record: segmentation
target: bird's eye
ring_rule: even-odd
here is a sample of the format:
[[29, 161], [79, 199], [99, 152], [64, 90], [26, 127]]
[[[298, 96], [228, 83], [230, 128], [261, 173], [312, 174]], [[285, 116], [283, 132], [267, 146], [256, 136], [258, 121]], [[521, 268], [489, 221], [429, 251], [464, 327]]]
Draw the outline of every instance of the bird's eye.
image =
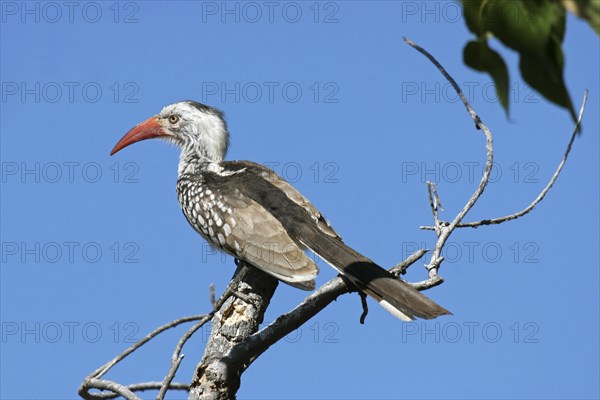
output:
[[170, 115], [168, 119], [171, 124], [177, 124], [175, 123], [179, 122], [179, 116], [177, 115]]

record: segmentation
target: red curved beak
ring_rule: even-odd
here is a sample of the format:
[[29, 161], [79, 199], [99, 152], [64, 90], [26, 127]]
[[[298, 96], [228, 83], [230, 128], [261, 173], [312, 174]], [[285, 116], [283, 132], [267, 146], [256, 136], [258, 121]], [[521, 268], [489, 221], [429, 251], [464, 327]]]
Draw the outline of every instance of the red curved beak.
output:
[[143, 140], [165, 136], [167, 136], [160, 123], [158, 117], [154, 116], [137, 125], [125, 134], [112, 150], [110, 154], [111, 156], [122, 149], [132, 144]]

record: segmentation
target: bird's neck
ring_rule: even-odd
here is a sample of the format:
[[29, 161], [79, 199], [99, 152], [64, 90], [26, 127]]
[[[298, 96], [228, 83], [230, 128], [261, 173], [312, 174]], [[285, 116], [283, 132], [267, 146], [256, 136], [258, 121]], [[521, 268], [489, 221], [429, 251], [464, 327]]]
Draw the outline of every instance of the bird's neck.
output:
[[180, 176], [184, 174], [198, 174], [204, 171], [206, 171], [219, 165], [224, 160], [221, 158], [209, 157], [201, 152], [193, 150], [183, 150], [181, 153], [178, 168], [178, 175]]
[[186, 173], [199, 173], [203, 170], [219, 164], [223, 161], [228, 148], [229, 136], [225, 123], [221, 118], [211, 120], [213, 123], [196, 124], [189, 127], [190, 131], [185, 135], [189, 138], [196, 138], [193, 140], [189, 139], [180, 144], [181, 150], [180, 160], [178, 169], [179, 175]]

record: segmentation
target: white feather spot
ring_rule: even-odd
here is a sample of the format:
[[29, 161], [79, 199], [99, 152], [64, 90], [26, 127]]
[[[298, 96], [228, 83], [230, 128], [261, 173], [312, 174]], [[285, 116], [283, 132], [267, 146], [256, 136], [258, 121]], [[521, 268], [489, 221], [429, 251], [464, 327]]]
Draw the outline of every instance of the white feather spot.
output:
[[412, 321], [413, 319], [409, 317], [393, 306], [388, 302], [382, 299], [379, 303], [381, 306], [393, 315], [403, 321], [408, 322]]

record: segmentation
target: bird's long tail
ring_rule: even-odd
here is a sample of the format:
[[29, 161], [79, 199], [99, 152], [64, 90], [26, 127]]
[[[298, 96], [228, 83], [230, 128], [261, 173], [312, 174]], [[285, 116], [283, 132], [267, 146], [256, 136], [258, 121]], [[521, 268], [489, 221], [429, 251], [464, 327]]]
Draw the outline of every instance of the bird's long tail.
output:
[[339, 239], [313, 231], [312, 234], [303, 235], [302, 241], [308, 248], [350, 280], [361, 291], [375, 299], [382, 307], [401, 320], [408, 321], [418, 318], [431, 319], [447, 314], [452, 313], [440, 306], [408, 284], [402, 281], [389, 272], [346, 245]]

